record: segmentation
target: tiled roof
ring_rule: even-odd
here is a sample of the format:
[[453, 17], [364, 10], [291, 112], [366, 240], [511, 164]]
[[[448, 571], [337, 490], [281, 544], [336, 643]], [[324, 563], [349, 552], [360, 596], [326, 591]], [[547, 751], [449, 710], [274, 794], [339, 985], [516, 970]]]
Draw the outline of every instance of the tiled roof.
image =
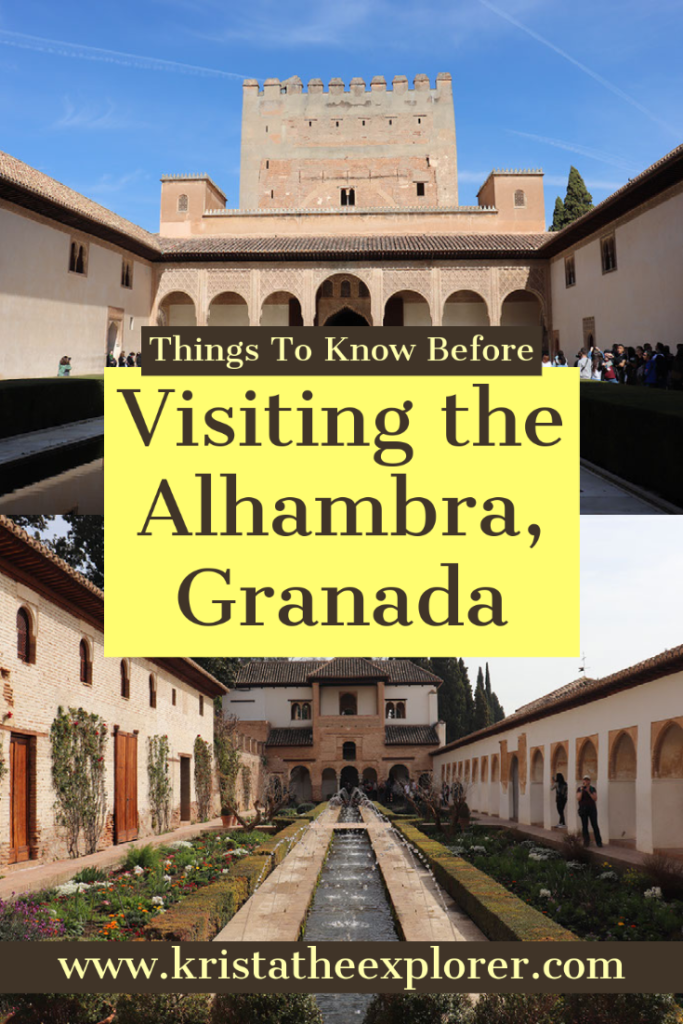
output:
[[388, 674], [387, 667], [379, 665], [363, 658], [334, 658], [325, 662], [318, 668], [310, 673], [310, 679], [327, 679], [386, 678]]
[[234, 260], [285, 260], [315, 261], [322, 258], [352, 260], [379, 258], [493, 258], [500, 257], [533, 258], [548, 238], [548, 233], [521, 234], [431, 234], [368, 236], [268, 236], [261, 237], [225, 236], [197, 236], [189, 238], [160, 238], [164, 261], [190, 260], [213, 260], [223, 258]]
[[298, 728], [280, 728], [272, 729], [266, 742], [266, 746], [313, 746], [313, 732], [312, 727], [300, 727]]
[[439, 737], [434, 727], [430, 726], [406, 725], [386, 725], [385, 730], [385, 745], [430, 745], [435, 746], [439, 744]]
[[156, 236], [16, 158], [0, 151], [0, 196], [23, 207], [110, 241], [149, 259], [158, 259], [160, 252], [159, 242]]
[[360, 658], [335, 658], [329, 659], [282, 661], [252, 661], [241, 667], [236, 682], [238, 687], [266, 685], [308, 685], [312, 680], [357, 679], [386, 679], [389, 684], [430, 684], [436, 686], [442, 684], [439, 677], [407, 660], [375, 660]]
[[523, 706], [499, 722], [454, 741], [440, 748], [436, 753], [457, 749], [477, 740], [506, 731], [511, 728], [607, 697], [614, 693], [640, 685], [659, 678], [683, 671], [683, 644], [600, 679], [580, 678], [543, 696]]
[[683, 180], [683, 144], [679, 146], [654, 163], [598, 204], [594, 208], [560, 231], [548, 233], [539, 254], [545, 257], [554, 256], [638, 206]]
[[[0, 562], [4, 563], [4, 572], [16, 571], [20, 579], [29, 586], [45, 587], [53, 596], [54, 600], [70, 609], [76, 608], [83, 617], [100, 629], [104, 629], [104, 594], [97, 586], [59, 557], [48, 547], [32, 537], [9, 517], [0, 514]], [[150, 658], [149, 660], [183, 679], [197, 689], [211, 696], [220, 695], [227, 691], [226, 687], [190, 658]]]

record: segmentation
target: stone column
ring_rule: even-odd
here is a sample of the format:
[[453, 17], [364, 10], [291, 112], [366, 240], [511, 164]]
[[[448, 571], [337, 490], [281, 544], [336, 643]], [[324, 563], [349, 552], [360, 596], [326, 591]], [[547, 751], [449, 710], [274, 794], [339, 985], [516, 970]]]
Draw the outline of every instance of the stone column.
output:
[[371, 314], [373, 322], [373, 326], [383, 326], [384, 307], [383, 282], [383, 272], [381, 268], [377, 267], [372, 270], [372, 276], [370, 288], [371, 304]]
[[302, 314], [304, 326], [314, 326], [316, 310], [315, 305], [316, 290], [314, 286], [313, 271], [311, 268], [305, 268], [303, 272], [303, 295]]
[[250, 273], [250, 285], [249, 294], [250, 298], [249, 305], [249, 322], [250, 326], [260, 326], [260, 278], [261, 270], [253, 268]]
[[500, 286], [499, 275], [500, 271], [500, 267], [492, 267], [490, 272], [491, 274], [491, 284], [489, 310], [490, 326], [500, 326], [501, 319]]
[[197, 278], [197, 301], [196, 318], [198, 327], [203, 327], [208, 325], [208, 304], [207, 300], [208, 290], [208, 274], [206, 268], [196, 270]]
[[432, 291], [431, 314], [432, 326], [437, 327], [442, 326], [443, 307], [441, 289], [441, 268], [435, 265], [432, 269], [431, 277]]

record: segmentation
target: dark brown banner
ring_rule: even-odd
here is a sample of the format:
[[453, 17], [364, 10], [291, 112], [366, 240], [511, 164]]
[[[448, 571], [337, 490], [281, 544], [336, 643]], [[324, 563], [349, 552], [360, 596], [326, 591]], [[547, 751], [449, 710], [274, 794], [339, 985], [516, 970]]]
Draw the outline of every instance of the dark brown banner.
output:
[[364, 327], [339, 328], [335, 327], [142, 327], [142, 375], [165, 376], [220, 375], [225, 376], [304, 375], [392, 376], [537, 376], [541, 373], [542, 329], [525, 327], [414, 327], [382, 328], [381, 334]]
[[0, 990], [4, 993], [56, 992], [138, 993], [201, 992], [285, 993], [290, 992], [327, 993], [350, 992], [364, 993], [443, 992], [671, 993], [681, 989], [681, 944], [674, 942], [627, 942], [597, 943], [578, 942], [458, 942], [433, 944], [394, 942], [265, 943], [63, 942], [35, 943], [0, 943]]

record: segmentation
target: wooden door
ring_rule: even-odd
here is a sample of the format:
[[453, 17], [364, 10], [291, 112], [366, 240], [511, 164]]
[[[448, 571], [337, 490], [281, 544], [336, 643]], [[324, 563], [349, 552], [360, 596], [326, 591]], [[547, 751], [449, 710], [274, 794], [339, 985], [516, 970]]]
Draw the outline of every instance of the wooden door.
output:
[[123, 843], [137, 838], [138, 832], [137, 779], [137, 736], [123, 733], [117, 732], [115, 742], [115, 843]]
[[15, 863], [28, 860], [30, 855], [30, 737], [12, 734], [10, 742], [10, 840], [9, 863]]
[[191, 764], [191, 759], [186, 756], [180, 756], [180, 813], [181, 821], [190, 821], [191, 817], [191, 784], [190, 780]]

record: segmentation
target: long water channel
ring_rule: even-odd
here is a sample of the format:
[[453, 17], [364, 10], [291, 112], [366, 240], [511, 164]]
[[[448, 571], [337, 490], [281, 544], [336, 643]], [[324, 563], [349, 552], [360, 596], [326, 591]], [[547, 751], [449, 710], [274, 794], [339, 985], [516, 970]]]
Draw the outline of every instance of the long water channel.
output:
[[[369, 837], [364, 830], [346, 829], [335, 833], [307, 919], [305, 934], [306, 941], [399, 941], [390, 906]], [[323, 994], [316, 997], [326, 1024], [348, 1024], [353, 1021], [361, 1021], [372, 996], [358, 993]], [[339, 818], [340, 823], [361, 822], [360, 812], [355, 808], [344, 807]]]

